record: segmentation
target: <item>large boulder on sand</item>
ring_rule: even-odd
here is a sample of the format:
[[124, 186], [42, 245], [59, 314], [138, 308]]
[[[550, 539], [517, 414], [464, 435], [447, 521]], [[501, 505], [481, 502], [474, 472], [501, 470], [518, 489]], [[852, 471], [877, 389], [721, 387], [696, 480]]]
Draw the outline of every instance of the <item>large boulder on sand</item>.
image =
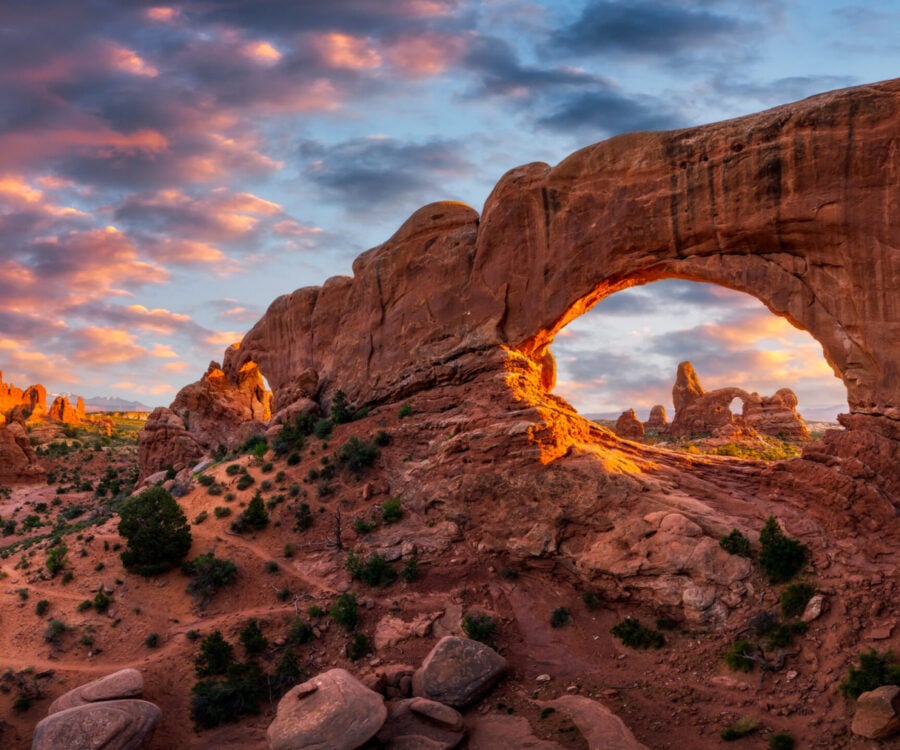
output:
[[387, 712], [382, 696], [367, 688], [345, 669], [333, 669], [296, 686], [283, 696], [278, 705], [276, 717], [266, 732], [269, 750], [354, 750], [369, 740], [383, 725]]
[[389, 750], [397, 750], [401, 747], [417, 748], [432, 748], [436, 750], [451, 750], [461, 742], [465, 734], [465, 726], [461, 715], [452, 708], [441, 703], [423, 698], [414, 698], [388, 703], [388, 717], [384, 725], [377, 734], [377, 738]]
[[53, 713], [37, 724], [33, 737], [32, 750], [74, 750], [80, 748], [96, 748], [104, 750], [139, 750], [147, 744], [161, 717], [160, 709], [154, 704], [140, 700], [114, 700], [84, 704]]
[[884, 739], [900, 732], [900, 686], [892, 685], [885, 685], [860, 695], [857, 701], [857, 706], [851, 727], [852, 733], [871, 739]]
[[413, 694], [418, 697], [425, 697], [455, 707], [462, 707], [475, 702], [487, 694], [508, 668], [506, 660], [485, 644], [469, 639], [453, 636], [446, 636], [435, 645], [413, 677]]
[[140, 697], [143, 692], [143, 679], [141, 674], [138, 670], [131, 668], [126, 668], [75, 688], [58, 697], [50, 706], [48, 710], [48, 715], [77, 706], [95, 702], [134, 698]]

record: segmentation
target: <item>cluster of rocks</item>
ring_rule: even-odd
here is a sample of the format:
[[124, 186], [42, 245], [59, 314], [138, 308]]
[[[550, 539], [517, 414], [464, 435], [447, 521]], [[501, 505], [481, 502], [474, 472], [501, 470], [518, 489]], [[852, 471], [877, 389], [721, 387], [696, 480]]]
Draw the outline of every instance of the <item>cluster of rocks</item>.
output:
[[[690, 361], [679, 362], [673, 392], [674, 418], [669, 424], [664, 406], [658, 404], [652, 408], [648, 421], [642, 423], [632, 408], [623, 412], [616, 422], [615, 431], [619, 437], [632, 440], [642, 440], [648, 433], [658, 437], [691, 438], [703, 435], [726, 439], [755, 437], [761, 434], [786, 440], [808, 440], [810, 435], [802, 416], [796, 411], [797, 397], [790, 388], [779, 389], [774, 395], [767, 397], [735, 387], [729, 387], [707, 392], [703, 388]], [[742, 402], [742, 412], [739, 416], [731, 411], [730, 405], [736, 398]]]
[[[507, 670], [507, 661], [485, 644], [457, 636], [446, 636], [439, 641], [409, 680], [410, 667], [387, 668], [369, 688], [344, 669], [333, 669], [294, 687], [280, 701], [275, 719], [268, 728], [267, 737], [269, 750], [300, 750], [326, 747], [332, 750], [355, 750], [374, 737], [388, 750], [452, 750], [468, 736], [468, 747], [473, 750], [496, 748], [498, 739], [508, 746], [559, 750], [559, 744], [537, 740], [524, 718], [481, 714], [466, 720], [457, 710], [473, 705], [487, 695]], [[571, 706], [562, 698], [546, 705], [566, 711], [588, 739], [590, 748], [619, 748], [623, 750], [639, 750], [643, 748], [619, 719], [594, 701], [583, 697], [584, 705]], [[370, 688], [398, 687], [406, 679], [413, 696], [386, 701], [384, 695]], [[618, 744], [603, 743], [613, 737], [621, 739]], [[597, 719], [605, 713], [609, 717], [605, 722]]]
[[33, 734], [32, 750], [71, 750], [75, 748], [102, 748], [106, 750], [139, 750], [148, 744], [161, 717], [160, 709], [154, 704], [140, 699], [143, 692], [143, 677], [137, 670], [128, 668], [80, 686], [62, 695], [51, 704], [47, 716], [38, 723]]

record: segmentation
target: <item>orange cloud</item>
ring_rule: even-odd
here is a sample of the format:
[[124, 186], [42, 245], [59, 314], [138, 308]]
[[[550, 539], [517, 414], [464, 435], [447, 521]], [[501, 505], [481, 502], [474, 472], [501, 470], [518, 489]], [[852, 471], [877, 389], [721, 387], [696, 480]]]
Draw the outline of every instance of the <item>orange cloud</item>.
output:
[[369, 69], [377, 67], [381, 64], [381, 58], [378, 52], [364, 39], [341, 33], [334, 32], [320, 35], [314, 39], [313, 44], [319, 51], [325, 62], [333, 67], [353, 69]]
[[171, 7], [157, 6], [146, 9], [144, 13], [145, 17], [150, 20], [162, 23], [171, 23], [179, 15], [179, 11]]
[[118, 45], [111, 45], [109, 52], [112, 66], [120, 71], [143, 77], [156, 77], [159, 72], [156, 68], [148, 63], [134, 51]]
[[229, 331], [225, 332], [215, 332], [210, 334], [203, 338], [203, 342], [211, 346], [220, 347], [227, 347], [239, 341], [243, 338], [243, 334], [238, 332]]
[[192, 319], [187, 315], [172, 312], [163, 308], [149, 309], [143, 305], [135, 304], [125, 308], [135, 317], [135, 324], [145, 329], [164, 334], [172, 334], [180, 325], [191, 323]]
[[172, 362], [162, 365], [160, 369], [167, 372], [180, 373], [187, 371], [191, 367], [189, 363], [181, 361], [177, 362]]
[[458, 38], [442, 36], [437, 34], [424, 34], [419, 36], [401, 38], [391, 43], [385, 52], [388, 61], [407, 75], [415, 77], [421, 77], [439, 74], [459, 59], [463, 51], [463, 41]]
[[282, 58], [282, 54], [273, 46], [268, 41], [257, 41], [246, 44], [243, 48], [244, 54], [248, 57], [261, 64], [268, 65], [274, 65]]

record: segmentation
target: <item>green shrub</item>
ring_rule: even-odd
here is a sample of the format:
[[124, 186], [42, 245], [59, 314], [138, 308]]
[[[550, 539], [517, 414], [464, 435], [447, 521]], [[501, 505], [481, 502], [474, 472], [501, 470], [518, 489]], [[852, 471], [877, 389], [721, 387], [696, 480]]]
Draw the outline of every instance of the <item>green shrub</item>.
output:
[[191, 533], [184, 513], [172, 496], [162, 487], [153, 487], [126, 501], [119, 510], [120, 516], [118, 531], [127, 541], [126, 549], [121, 554], [122, 563], [127, 568], [145, 576], [152, 576], [170, 569], [186, 556], [191, 546]]
[[234, 476], [244, 471], [244, 468], [240, 465], [236, 463], [233, 463], [226, 467], [226, 474], [229, 476]]
[[208, 513], [206, 510], [202, 510], [193, 520], [193, 525], [198, 525], [203, 523], [208, 517]]
[[308, 623], [299, 618], [295, 618], [289, 627], [285, 638], [287, 643], [294, 646], [303, 645], [312, 641], [315, 637], [313, 629]]
[[353, 474], [358, 474], [364, 469], [371, 466], [378, 457], [380, 452], [377, 446], [373, 443], [362, 440], [354, 436], [347, 440], [338, 450], [335, 455], [337, 463]]
[[354, 631], [359, 621], [358, 603], [354, 593], [347, 592], [336, 597], [330, 609], [330, 613], [335, 622], [348, 631]]
[[374, 444], [380, 447], [384, 447], [390, 444], [392, 439], [389, 433], [383, 430], [379, 430], [375, 435], [373, 439]]
[[219, 675], [225, 674], [230, 666], [234, 663], [234, 650], [232, 645], [225, 639], [220, 630], [216, 629], [204, 638], [201, 644], [200, 650], [194, 661], [196, 674], [200, 676]]
[[182, 565], [182, 572], [192, 578], [186, 589], [192, 596], [201, 601], [203, 607], [219, 589], [231, 584], [237, 576], [237, 566], [229, 560], [219, 559], [211, 552], [207, 552]]
[[258, 622], [253, 618], [249, 619], [239, 635], [239, 639], [245, 650], [247, 656], [254, 656], [259, 654], [266, 649], [268, 642], [263, 634]]
[[294, 530], [300, 532], [305, 531], [311, 527], [313, 523], [313, 517], [309, 505], [302, 501], [294, 510], [295, 521]]
[[342, 390], [338, 390], [335, 394], [331, 406], [331, 417], [334, 424], [340, 424], [350, 422], [353, 418], [353, 411], [350, 407], [347, 401], [346, 395]]
[[348, 645], [348, 658], [352, 661], [357, 661], [372, 651], [372, 647], [368, 637], [362, 633], [355, 633]]
[[222, 485], [217, 483], [210, 485], [207, 489], [207, 494], [211, 496], [221, 496], [224, 492]]
[[758, 648], [749, 640], [745, 639], [738, 639], [732, 645], [725, 654], [724, 657], [726, 664], [732, 671], [751, 672], [753, 669], [754, 661], [747, 657], [754, 655]]
[[269, 522], [269, 516], [261, 495], [258, 491], [249, 502], [247, 507], [231, 525], [232, 530], [238, 533], [241, 533], [251, 529], [259, 530], [265, 528]]
[[413, 413], [413, 408], [408, 402], [401, 405], [398, 411], [398, 418], [403, 419], [412, 415]]
[[92, 603], [95, 610], [99, 613], [105, 612], [109, 607], [113, 600], [107, 595], [103, 589], [100, 589], [95, 596]]
[[354, 519], [353, 526], [355, 533], [361, 536], [365, 534], [369, 533], [375, 529], [375, 523], [359, 517]]
[[264, 570], [269, 573], [274, 573], [279, 572], [280, 568], [277, 562], [273, 560], [268, 560], [264, 565]]
[[808, 584], [799, 583], [788, 585], [781, 594], [780, 599], [780, 607], [783, 616], [787, 618], [795, 617], [801, 615], [809, 601], [815, 593], [815, 587]]
[[205, 474], [201, 474], [197, 476], [197, 481], [203, 486], [208, 487], [214, 484], [215, 480], [213, 476]]
[[82, 601], [77, 605], [76, 609], [79, 613], [87, 610], [92, 607], [92, 601], [89, 599], [87, 599]]
[[239, 492], [247, 489], [255, 483], [255, 479], [249, 473], [241, 475], [236, 484], [236, 488]]
[[387, 586], [398, 578], [398, 572], [377, 552], [370, 554], [364, 561], [352, 550], [348, 555], [345, 565], [352, 579], [360, 581], [370, 586]]
[[467, 614], [463, 617], [462, 626], [463, 630], [467, 637], [473, 640], [479, 641], [488, 645], [492, 645], [494, 636], [497, 628], [497, 622], [490, 616], [483, 613], [476, 613], [474, 614]]
[[222, 518], [231, 515], [231, 508], [224, 506], [216, 506], [214, 509], [214, 514], [216, 518]]
[[760, 534], [760, 541], [761, 547], [759, 557], [760, 564], [769, 581], [773, 583], [787, 582], [797, 574], [803, 567], [809, 554], [807, 548], [799, 541], [786, 536], [774, 516], [769, 516]]
[[420, 578], [420, 572], [416, 558], [412, 558], [407, 560], [400, 572], [400, 576], [402, 580], [408, 583], [412, 583]]
[[317, 438], [321, 440], [326, 440], [331, 434], [333, 425], [331, 419], [320, 419], [315, 424], [314, 429], [314, 433]]
[[720, 547], [730, 554], [737, 555], [750, 558], [751, 554], [750, 540], [742, 533], [734, 527], [729, 534], [720, 538]]
[[581, 598], [587, 609], [593, 611], [600, 607], [601, 601], [595, 592], [591, 590], [585, 590], [581, 592]]
[[658, 649], [665, 645], [665, 637], [657, 631], [643, 626], [637, 618], [626, 617], [623, 621], [614, 626], [610, 632], [621, 640], [623, 644], [631, 648], [653, 648]]
[[746, 736], [756, 731], [759, 727], [758, 722], [750, 718], [742, 718], [734, 724], [722, 731], [720, 734], [721, 739], [728, 741], [732, 741]]
[[47, 557], [45, 565], [51, 577], [55, 577], [56, 574], [62, 570], [66, 562], [67, 546], [61, 542], [55, 546], [51, 547], [48, 551]]
[[212, 728], [222, 723], [238, 721], [242, 715], [259, 713], [259, 701], [264, 694], [266, 680], [259, 667], [254, 663], [232, 665], [227, 679], [204, 680], [195, 684], [192, 690], [191, 709], [191, 716], [198, 728]]
[[569, 609], [565, 607], [560, 607], [553, 610], [550, 620], [551, 627], [556, 628], [560, 628], [568, 624], [571, 620], [571, 613]]
[[286, 460], [287, 465], [292, 466], [299, 464], [301, 460], [301, 456], [299, 452], [293, 450], [288, 456]]
[[780, 733], [770, 735], [768, 742], [770, 750], [793, 750], [795, 743], [794, 739], [790, 732], [778, 732]]
[[157, 648], [159, 644], [159, 634], [155, 632], [151, 632], [146, 636], [145, 641], [145, 645], [149, 648]]
[[262, 465], [261, 470], [262, 473], [271, 473], [274, 469], [274, 464], [270, 462], [267, 462]]
[[387, 524], [392, 524], [397, 522], [403, 517], [403, 512], [398, 498], [392, 497], [383, 503], [382, 510], [382, 519]]
[[279, 601], [284, 602], [288, 600], [291, 596], [291, 592], [289, 588], [284, 587], [277, 590], [276, 593], [276, 597]]
[[893, 652], [889, 650], [883, 653], [878, 653], [874, 648], [858, 655], [859, 667], [849, 666], [847, 677], [840, 683], [840, 690], [845, 696], [856, 698], [863, 693], [884, 685], [900, 685], [900, 666]]
[[196, 629], [193, 629], [186, 631], [185, 636], [188, 640], [192, 642], [198, 640], [200, 636], [200, 632]]
[[46, 614], [49, 609], [50, 603], [47, 599], [43, 599], [37, 602], [36, 606], [35, 611], [38, 616], [42, 616]]
[[67, 630], [68, 628], [64, 622], [56, 618], [52, 618], [49, 622], [43, 634], [44, 640], [51, 643], [57, 643], [61, 637]]

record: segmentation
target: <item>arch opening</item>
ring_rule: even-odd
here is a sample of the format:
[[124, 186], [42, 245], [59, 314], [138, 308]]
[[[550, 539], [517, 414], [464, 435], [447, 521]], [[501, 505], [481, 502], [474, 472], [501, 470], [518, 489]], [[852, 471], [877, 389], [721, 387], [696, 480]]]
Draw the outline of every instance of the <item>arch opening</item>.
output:
[[[550, 348], [556, 360], [556, 382], [553, 393], [566, 399], [583, 417], [611, 424], [630, 408], [646, 429], [658, 434], [661, 420], [671, 425], [678, 420], [679, 405], [672, 389], [681, 377], [679, 363], [689, 361], [705, 395], [709, 429], [699, 429], [700, 421], [692, 424], [701, 434], [723, 424], [761, 424], [760, 410], [791, 409], [791, 399], [783, 388], [796, 394], [795, 407], [815, 434], [836, 422], [837, 414], [847, 411], [847, 389], [825, 358], [821, 344], [808, 332], [772, 312], [755, 296], [712, 283], [670, 278], [630, 287], [602, 298], [558, 332]], [[680, 427], [689, 434], [691, 427]]]

